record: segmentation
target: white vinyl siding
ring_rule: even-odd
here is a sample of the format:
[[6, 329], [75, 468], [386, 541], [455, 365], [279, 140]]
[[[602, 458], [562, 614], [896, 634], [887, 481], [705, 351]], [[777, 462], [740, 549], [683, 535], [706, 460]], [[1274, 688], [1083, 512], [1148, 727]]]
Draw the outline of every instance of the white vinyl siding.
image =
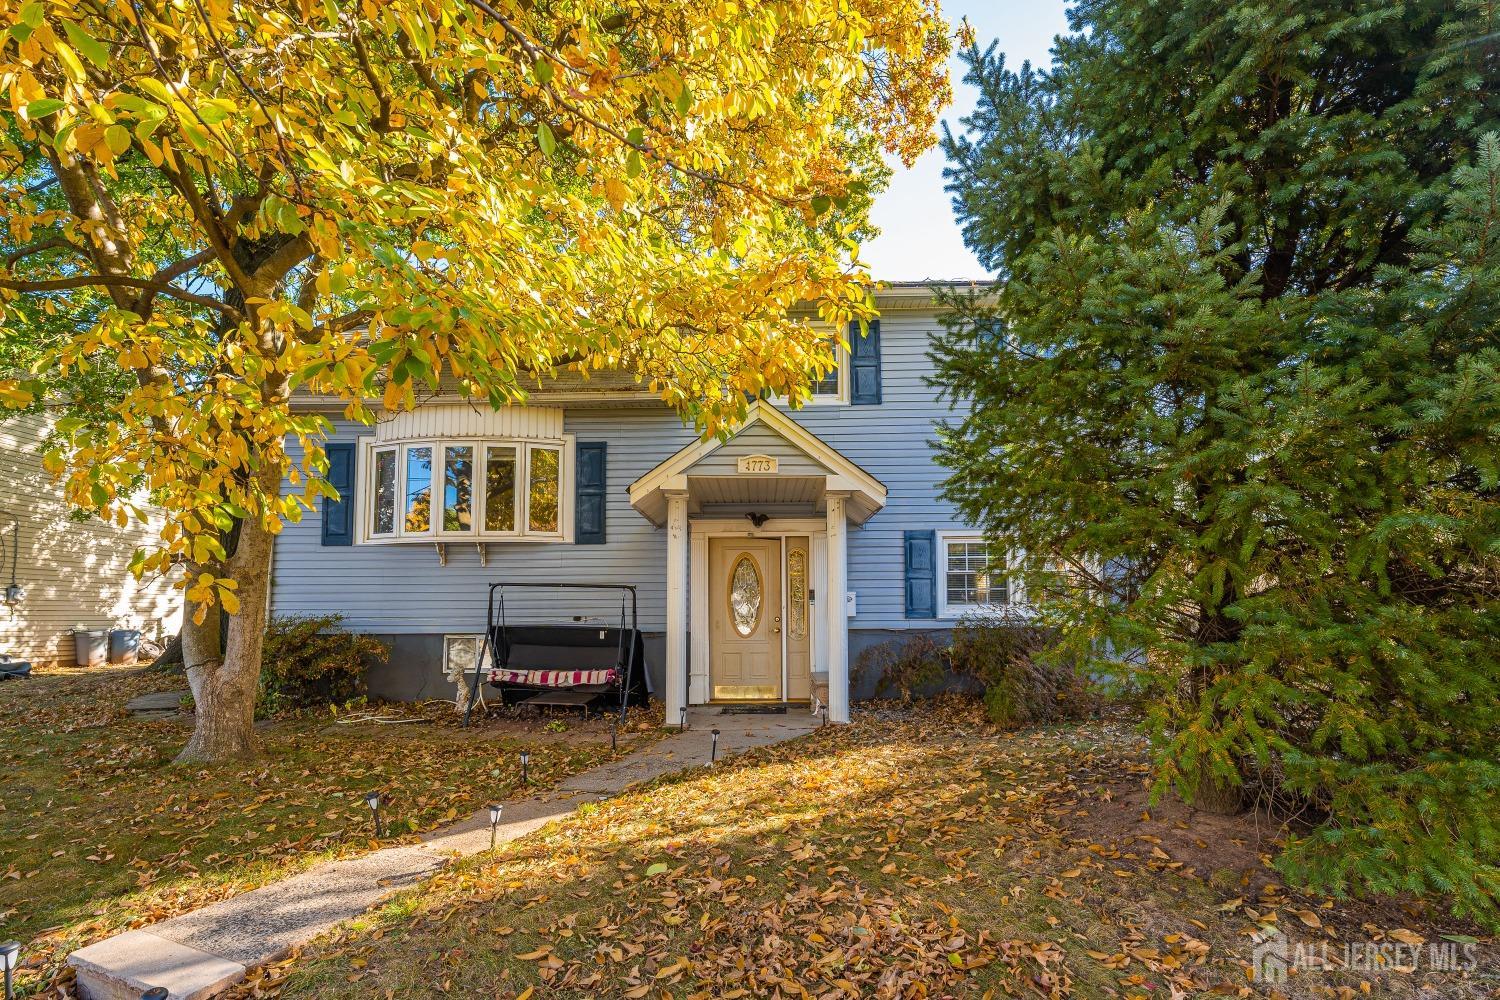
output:
[[25, 594], [13, 610], [0, 606], [0, 652], [38, 664], [74, 663], [72, 630], [79, 625], [88, 628], [135, 628], [154, 640], [179, 630], [183, 602], [176, 572], [135, 578], [127, 569], [136, 548], [158, 542], [163, 518], [149, 507], [146, 524], [132, 519], [122, 528], [95, 517], [76, 520], [63, 496], [62, 486], [41, 468], [40, 447], [50, 428], [47, 417], [27, 414], [0, 420], [0, 555], [4, 555], [0, 589], [10, 583], [15, 532], [11, 517], [19, 529], [19, 549], [14, 554], [16, 581]]

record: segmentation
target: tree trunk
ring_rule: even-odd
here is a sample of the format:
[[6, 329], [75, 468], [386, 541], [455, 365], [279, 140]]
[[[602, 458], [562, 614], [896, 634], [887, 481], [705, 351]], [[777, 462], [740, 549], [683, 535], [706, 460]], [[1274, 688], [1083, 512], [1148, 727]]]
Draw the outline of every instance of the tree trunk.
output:
[[192, 623], [190, 615], [183, 631], [184, 654], [195, 707], [195, 727], [192, 737], [177, 758], [177, 763], [216, 762], [244, 759], [255, 754], [254, 713], [267, 615], [272, 533], [248, 519], [241, 524], [237, 545], [228, 565], [232, 577], [238, 582], [239, 612], [228, 617], [227, 639], [220, 652], [220, 621], [215, 608], [201, 625]]
[[1228, 782], [1209, 774], [1205, 770], [1189, 804], [1199, 810], [1218, 815], [1232, 816], [1242, 812], [1246, 806], [1242, 787]]
[[160, 671], [173, 671], [183, 667], [185, 663], [183, 649], [183, 636], [179, 633], [170, 640], [162, 652], [150, 665], [150, 669]]

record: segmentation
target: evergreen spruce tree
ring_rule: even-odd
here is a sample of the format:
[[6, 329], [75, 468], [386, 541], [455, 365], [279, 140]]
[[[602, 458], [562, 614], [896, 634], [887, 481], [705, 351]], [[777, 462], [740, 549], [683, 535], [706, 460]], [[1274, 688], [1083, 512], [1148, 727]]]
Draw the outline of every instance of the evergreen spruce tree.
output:
[[993, 49], [966, 54], [982, 99], [961, 135], [947, 137], [950, 186], [968, 243], [1001, 280], [991, 296], [961, 299], [935, 354], [938, 384], [973, 408], [942, 435], [948, 495], [1011, 556], [1043, 613], [1075, 650], [1135, 652], [1133, 672], [1146, 694], [1159, 784], [1206, 808], [1237, 809], [1252, 796], [1298, 810], [1315, 824], [1289, 842], [1278, 863], [1298, 883], [1336, 892], [1442, 893], [1457, 911], [1500, 922], [1500, 137], [1500, 28], [1495, 7], [1470, 1], [1351, 5], [1342, 2], [1082, 0], [1049, 72], [1010, 71]]

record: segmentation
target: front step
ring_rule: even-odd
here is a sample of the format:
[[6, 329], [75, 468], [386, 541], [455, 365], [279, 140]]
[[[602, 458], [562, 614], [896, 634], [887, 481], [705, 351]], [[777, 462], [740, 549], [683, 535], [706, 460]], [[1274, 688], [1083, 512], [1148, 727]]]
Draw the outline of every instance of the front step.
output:
[[76, 971], [77, 993], [82, 1000], [138, 1000], [147, 989], [165, 986], [170, 1000], [205, 1000], [243, 979], [247, 972], [246, 966], [159, 936], [146, 930], [132, 930], [74, 952], [69, 959]]

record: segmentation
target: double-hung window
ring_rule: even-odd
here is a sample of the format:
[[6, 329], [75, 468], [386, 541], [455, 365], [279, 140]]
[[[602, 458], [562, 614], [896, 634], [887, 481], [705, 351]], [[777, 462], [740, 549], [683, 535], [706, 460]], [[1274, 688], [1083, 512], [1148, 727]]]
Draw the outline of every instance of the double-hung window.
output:
[[1012, 603], [1012, 588], [1007, 577], [1004, 560], [978, 534], [956, 533], [938, 534], [938, 589], [940, 617], [957, 617], [969, 611], [992, 609]]
[[429, 440], [366, 444], [361, 463], [363, 494], [362, 541], [426, 541], [567, 540], [569, 521], [566, 508], [573, 474], [571, 441], [567, 440], [481, 439]]
[[838, 404], [849, 402], [849, 379], [847, 351], [841, 346], [836, 345], [834, 350], [835, 358], [835, 366], [821, 378], [811, 383], [809, 405]]

